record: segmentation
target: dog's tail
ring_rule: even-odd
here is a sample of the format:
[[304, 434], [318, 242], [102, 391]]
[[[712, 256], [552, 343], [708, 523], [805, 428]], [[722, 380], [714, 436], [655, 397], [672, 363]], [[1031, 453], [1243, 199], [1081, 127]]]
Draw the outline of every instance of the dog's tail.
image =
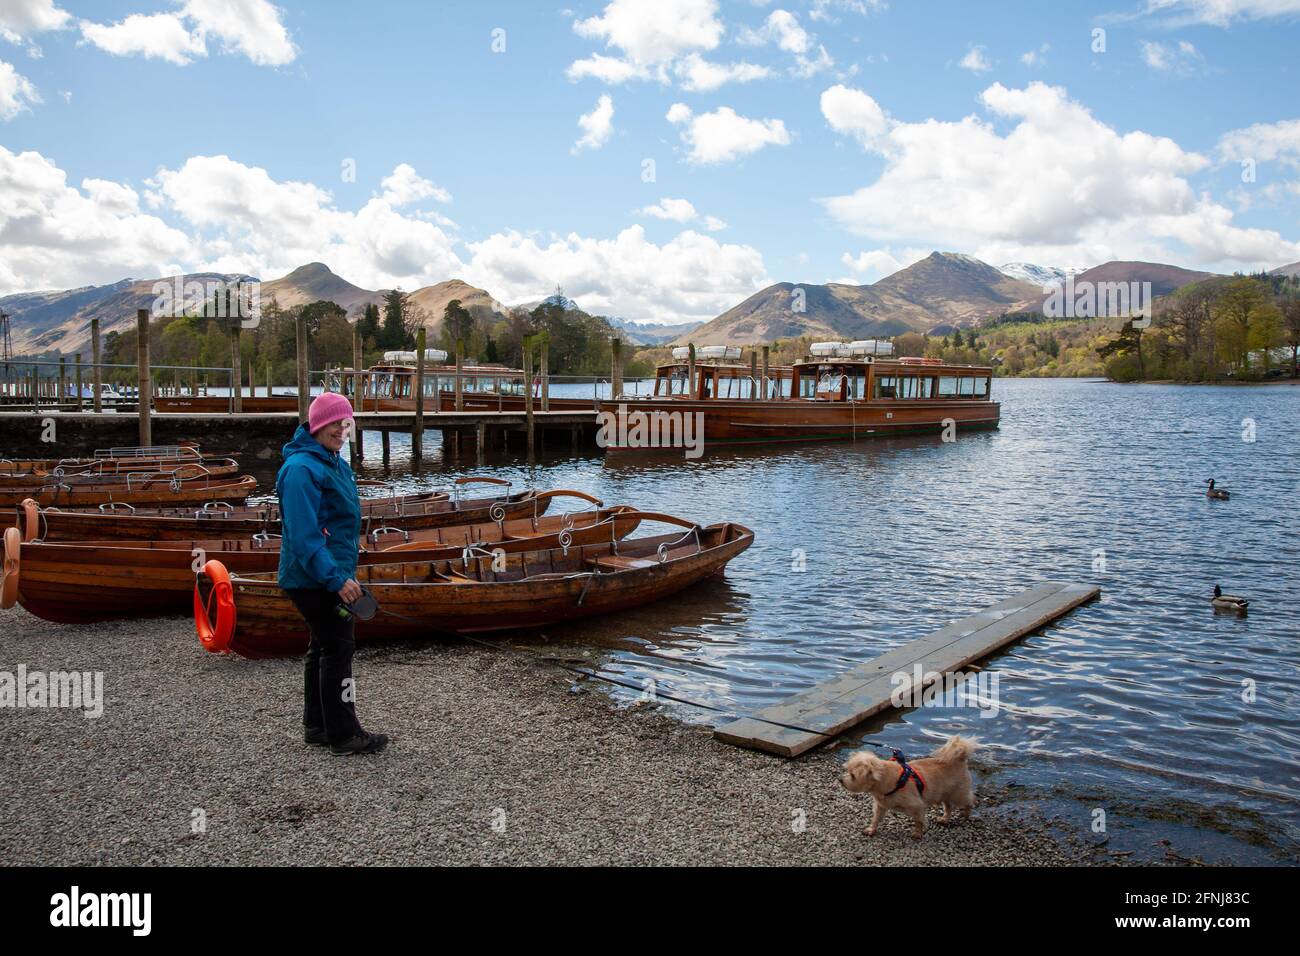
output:
[[972, 752], [978, 747], [978, 742], [972, 738], [957, 736], [951, 736], [940, 749], [933, 754], [933, 758], [955, 762], [967, 760]]

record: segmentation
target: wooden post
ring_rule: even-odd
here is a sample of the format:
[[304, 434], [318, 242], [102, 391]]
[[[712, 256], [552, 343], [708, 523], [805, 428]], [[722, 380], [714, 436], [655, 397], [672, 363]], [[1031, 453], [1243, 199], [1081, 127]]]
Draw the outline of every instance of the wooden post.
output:
[[[763, 398], [767, 400], [768, 396], [770, 359], [770, 348], [767, 344], [762, 347], [762, 378]], [[778, 395], [772, 395], [773, 399]]]
[[422, 448], [424, 425], [424, 376], [426, 333], [426, 329], [422, 327], [417, 331], [416, 342], [416, 364], [414, 382], [414, 397], [415, 413], [412, 431], [412, 456], [415, 461], [419, 461], [422, 457]]
[[357, 413], [363, 410], [363, 375], [361, 371], [362, 359], [362, 343], [358, 322], [353, 328], [353, 350], [352, 405], [354, 412], [354, 422], [351, 441], [351, 456], [354, 461], [362, 458], [362, 435], [360, 427], [360, 421], [357, 417]]
[[67, 384], [66, 357], [61, 355], [60, 357], [58, 378], [55, 405], [56, 410], [61, 410], [62, 405], [66, 396]]
[[78, 412], [82, 411], [83, 407], [83, 370], [81, 357], [81, 353], [75, 353], [76, 410]]
[[463, 383], [462, 379], [463, 357], [463, 351], [464, 343], [463, 339], [457, 339], [456, 344], [455, 398], [455, 411], [459, 412], [463, 410]]
[[611, 400], [616, 401], [622, 396], [623, 392], [622, 340], [616, 336], [611, 342], [612, 363], [611, 376]]
[[272, 361], [268, 358], [266, 365], [266, 395], [269, 399], [272, 394]]
[[102, 412], [102, 405], [101, 390], [102, 386], [101, 353], [101, 348], [99, 330], [99, 319], [95, 318], [91, 320], [92, 370], [93, 410], [97, 413]]
[[300, 421], [307, 421], [310, 400], [310, 392], [308, 378], [308, 348], [306, 319], [300, 309], [296, 317], [296, 342], [297, 384], [298, 412]]
[[390, 459], [390, 433], [388, 429], [383, 429], [381, 432], [382, 456], [382, 460], [386, 465]]
[[751, 349], [751, 400], [757, 400], [759, 396], [759, 386], [757, 368], [757, 353]]
[[138, 413], [139, 419], [139, 444], [143, 447], [152, 446], [151, 411], [152, 388], [151, 383], [149, 327], [149, 309], [137, 309], [137, 316]]
[[232, 351], [231, 358], [232, 410], [236, 413], [242, 412], [242, 401], [243, 381], [241, 343], [241, 326], [236, 322], [230, 329], [230, 338]]
[[696, 367], [696, 351], [693, 343], [688, 343], [688, 396], [693, 400], [698, 398]]
[[531, 384], [532, 376], [532, 344], [531, 337], [524, 338], [523, 363], [524, 377], [527, 384], [525, 391], [524, 404], [526, 424], [526, 438], [527, 454], [531, 458], [534, 452], [534, 424], [532, 390]]
[[486, 441], [486, 423], [480, 419], [476, 426], [476, 454], [478, 463], [482, 464]]
[[545, 412], [549, 411], [549, 374], [548, 365], [549, 343], [548, 339], [543, 339], [540, 354], [539, 376], [541, 380], [541, 410]]

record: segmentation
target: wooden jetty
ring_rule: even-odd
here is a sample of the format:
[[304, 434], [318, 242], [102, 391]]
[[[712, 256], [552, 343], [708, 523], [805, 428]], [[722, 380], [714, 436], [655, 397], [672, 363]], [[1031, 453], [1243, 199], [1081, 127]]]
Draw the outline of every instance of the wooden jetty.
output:
[[873, 715], [889, 708], [897, 686], [893, 676], [902, 673], [911, 677], [918, 665], [923, 673], [945, 674], [956, 671], [1035, 631], [1100, 594], [1100, 588], [1089, 585], [1045, 582], [855, 667], [844, 674], [795, 695], [779, 703], [715, 729], [714, 736], [723, 742], [793, 758], [831, 739]]

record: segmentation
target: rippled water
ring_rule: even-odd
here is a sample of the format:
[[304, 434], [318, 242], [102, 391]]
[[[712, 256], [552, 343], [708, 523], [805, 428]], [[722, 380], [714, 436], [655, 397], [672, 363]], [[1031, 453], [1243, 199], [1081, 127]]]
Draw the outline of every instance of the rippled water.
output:
[[[603, 649], [602, 668], [635, 683], [652, 677], [660, 690], [738, 711], [753, 711], [1045, 579], [1100, 584], [1103, 597], [994, 657], [987, 666], [999, 675], [999, 713], [986, 719], [973, 709], [920, 708], [865, 725], [861, 734], [918, 753], [953, 731], [978, 735], [1003, 776], [1071, 807], [1079, 830], [1087, 831], [1092, 807], [1110, 807], [1112, 826], [1130, 816], [1220, 860], [1290, 858], [1300, 844], [1300, 711], [1295, 683], [1300, 676], [1300, 554], [1296, 526], [1300, 484], [1300, 387], [1125, 386], [1069, 380], [997, 380], [994, 394], [1003, 404], [1002, 428], [947, 443], [928, 437], [714, 452], [695, 462], [669, 456], [604, 460], [593, 450], [578, 458], [542, 456], [534, 467], [498, 454], [484, 462], [495, 473], [541, 487], [575, 487], [614, 502], [676, 513], [705, 523], [728, 518], [753, 528], [757, 543], [729, 567], [725, 580], [703, 585], [663, 604], [618, 617], [554, 628], [547, 639]], [[413, 483], [438, 484], [446, 474], [478, 471], [472, 453], [456, 460], [436, 446]], [[1251, 601], [1247, 618], [1213, 613], [1208, 599], [1216, 582]], [[1229, 502], [1206, 500], [1204, 480], [1212, 476], [1233, 493]], [[673, 705], [681, 719], [722, 722], [716, 714]], [[377, 436], [371, 436], [365, 472], [380, 474]], [[394, 436], [394, 468], [401, 473], [409, 449]], [[806, 572], [793, 571], [796, 548], [806, 552]]]

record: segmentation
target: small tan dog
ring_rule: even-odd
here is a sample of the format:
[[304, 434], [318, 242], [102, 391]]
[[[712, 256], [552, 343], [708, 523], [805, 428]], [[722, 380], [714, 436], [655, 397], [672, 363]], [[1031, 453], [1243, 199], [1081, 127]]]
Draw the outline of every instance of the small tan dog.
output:
[[910, 761], [906, 764], [884, 759], [864, 751], [854, 753], [847, 762], [839, 784], [852, 793], [870, 793], [874, 804], [871, 824], [863, 832], [873, 837], [886, 812], [894, 809], [909, 816], [914, 823], [913, 838], [920, 840], [924, 834], [927, 807], [942, 804], [945, 810], [940, 824], [951, 823], [955, 810], [965, 819], [976, 803], [968, 758], [978, 745], [974, 739], [953, 736], [931, 756]]

